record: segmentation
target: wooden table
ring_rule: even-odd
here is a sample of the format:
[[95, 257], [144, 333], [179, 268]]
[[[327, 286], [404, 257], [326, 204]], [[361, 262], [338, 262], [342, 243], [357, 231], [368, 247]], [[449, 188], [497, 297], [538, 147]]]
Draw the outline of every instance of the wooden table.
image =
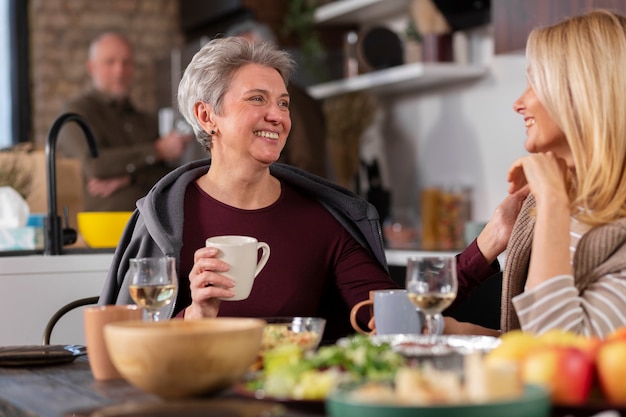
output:
[[[107, 406], [129, 403], [164, 403], [158, 397], [144, 392], [132, 386], [124, 380], [102, 381], [94, 380], [86, 357], [80, 357], [74, 362], [67, 364], [37, 367], [0, 367], [0, 417], [87, 417], [96, 409]], [[307, 413], [287, 408], [286, 417], [323, 417], [323, 414]], [[231, 391], [227, 390], [217, 395], [218, 398], [235, 398], [239, 401], [259, 401], [240, 397]], [[199, 400], [208, 402], [215, 401], [215, 397]]]
[[[0, 367], [0, 417], [89, 417], [94, 410], [104, 407], [125, 404], [170, 404], [153, 395], [146, 393], [131, 385], [124, 380], [102, 381], [95, 381], [90, 370], [87, 357], [80, 357], [70, 364], [36, 367]], [[589, 407], [554, 407], [550, 417], [589, 417], [612, 407]], [[218, 400], [230, 399], [239, 403], [245, 401], [260, 401], [238, 396], [230, 389], [210, 397], [194, 400], [206, 402], [207, 406]], [[284, 417], [325, 417], [324, 414], [287, 408]], [[626, 417], [626, 408], [617, 408], [612, 416]]]

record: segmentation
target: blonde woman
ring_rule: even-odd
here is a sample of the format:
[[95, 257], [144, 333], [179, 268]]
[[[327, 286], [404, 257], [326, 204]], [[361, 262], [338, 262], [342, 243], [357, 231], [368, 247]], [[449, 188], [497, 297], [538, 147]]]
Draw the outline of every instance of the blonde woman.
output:
[[626, 67], [626, 18], [607, 11], [598, 10], [531, 32], [526, 49], [528, 87], [514, 104], [514, 110], [523, 117], [527, 130], [526, 149], [533, 154], [517, 160], [509, 170], [510, 192], [528, 184], [531, 192], [523, 207], [509, 242], [504, 276], [501, 325], [504, 331], [518, 328], [539, 333], [555, 328], [570, 330], [581, 334], [603, 336], [620, 326], [626, 325], [626, 116], [626, 75], [619, 69]]

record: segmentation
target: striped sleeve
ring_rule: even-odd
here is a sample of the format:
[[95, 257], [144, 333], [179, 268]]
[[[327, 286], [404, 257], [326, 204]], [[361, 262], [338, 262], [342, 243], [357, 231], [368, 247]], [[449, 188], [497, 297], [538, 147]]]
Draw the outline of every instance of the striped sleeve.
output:
[[540, 334], [552, 329], [558, 328], [575, 332], [586, 336], [595, 335], [602, 337], [619, 327], [626, 326], [626, 269], [618, 273], [608, 274], [589, 286], [581, 295], [577, 292], [572, 275], [563, 275], [554, 277], [537, 286], [517, 296], [512, 300], [523, 330]]

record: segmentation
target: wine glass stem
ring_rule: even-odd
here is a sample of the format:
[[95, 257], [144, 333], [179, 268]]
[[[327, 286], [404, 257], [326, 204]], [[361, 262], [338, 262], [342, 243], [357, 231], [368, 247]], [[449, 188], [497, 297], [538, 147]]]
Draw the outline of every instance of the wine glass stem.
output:
[[437, 335], [438, 331], [438, 323], [435, 317], [437, 315], [429, 314], [425, 314], [425, 318], [426, 324], [424, 328], [424, 334], [429, 335]]
[[148, 315], [148, 321], [152, 321], [154, 322], [159, 321], [159, 312], [158, 310], [156, 311], [147, 311]]

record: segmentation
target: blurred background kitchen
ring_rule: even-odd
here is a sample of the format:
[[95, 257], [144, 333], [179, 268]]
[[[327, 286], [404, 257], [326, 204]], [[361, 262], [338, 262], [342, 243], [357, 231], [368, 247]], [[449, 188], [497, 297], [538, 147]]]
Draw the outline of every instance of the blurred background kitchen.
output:
[[[202, 43], [241, 20], [254, 19], [270, 26], [278, 36], [279, 44], [293, 52], [300, 64], [296, 80], [329, 109], [328, 160], [331, 178], [373, 200], [386, 220], [394, 218], [416, 226], [416, 233], [395, 245], [411, 248], [424, 244], [422, 233], [432, 233], [423, 229], [424, 193], [433, 189], [460, 197], [459, 207], [464, 221], [481, 224], [507, 192], [506, 171], [512, 161], [523, 154], [524, 129], [522, 121], [512, 110], [511, 103], [525, 88], [523, 47], [528, 28], [579, 12], [591, 6], [626, 9], [624, 0], [585, 1], [561, 0], [547, 7], [541, 0], [480, 0], [464, 2], [449, 0], [121, 0], [1, 0], [1, 12], [4, 61], [0, 105], [0, 149], [27, 144], [42, 150], [50, 126], [59, 114], [64, 102], [86, 88], [89, 82], [84, 64], [90, 39], [107, 29], [123, 30], [135, 46], [137, 71], [132, 100], [142, 109], [161, 114], [166, 124], [176, 124], [175, 88], [187, 62]], [[61, 167], [59, 210], [71, 200], [71, 223], [80, 207], [81, 196], [66, 196], [71, 168]], [[45, 200], [40, 182], [30, 189], [31, 211], [41, 211]], [[454, 249], [463, 244], [463, 226], [455, 232], [458, 243], [433, 244], [435, 249]], [[36, 178], [43, 175], [43, 169], [34, 168]], [[198, 156], [191, 149], [187, 160]], [[422, 60], [424, 67], [413, 66]]]
[[[327, 124], [327, 158], [331, 179], [348, 187], [375, 203], [384, 217], [391, 275], [404, 286], [403, 270], [408, 256], [420, 249], [456, 251], [477, 234], [507, 191], [506, 173], [511, 163], [524, 154], [525, 129], [523, 120], [512, 111], [512, 103], [526, 88], [524, 46], [529, 29], [598, 6], [626, 12], [626, 0], [334, 0], [0, 0], [0, 75], [0, 186], [10, 184], [22, 191], [30, 213], [47, 213], [47, 181], [44, 143], [65, 102], [87, 88], [90, 82], [85, 67], [89, 42], [104, 30], [119, 30], [126, 34], [135, 48], [136, 70], [132, 101], [143, 110], [161, 114], [165, 130], [176, 125], [177, 117], [174, 99], [180, 75], [195, 51], [206, 41], [242, 20], [253, 19], [268, 25], [278, 37], [278, 43], [293, 53], [300, 65], [295, 80], [323, 105]], [[115, 244], [97, 251], [92, 248], [62, 249], [62, 256], [44, 256], [39, 238], [36, 249], [21, 252], [0, 247], [0, 315], [21, 317], [21, 321], [4, 321], [0, 330], [0, 344], [37, 344], [47, 321], [60, 306], [79, 298], [99, 295]], [[67, 206], [69, 226], [75, 228], [82, 205], [80, 165], [76, 161], [57, 158], [57, 213]], [[479, 323], [499, 315], [499, 277], [484, 285], [477, 297], [466, 304], [464, 319]], [[79, 314], [70, 318], [54, 336], [66, 342], [83, 343]], [[13, 238], [3, 223], [12, 216], [0, 207], [0, 244], [5, 244]], [[198, 157], [192, 151], [184, 159]]]

